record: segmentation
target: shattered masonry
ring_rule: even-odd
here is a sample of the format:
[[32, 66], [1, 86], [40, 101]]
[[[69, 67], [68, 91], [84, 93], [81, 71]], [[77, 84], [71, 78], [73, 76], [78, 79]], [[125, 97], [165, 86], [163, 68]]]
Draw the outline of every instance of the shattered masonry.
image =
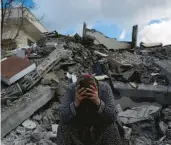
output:
[[[16, 145], [23, 144], [27, 145], [44, 144], [50, 144], [55, 145], [55, 140], [57, 133], [57, 129], [60, 119], [58, 113], [61, 98], [65, 92], [69, 83], [76, 81], [77, 77], [84, 73], [88, 72], [96, 75], [95, 77], [100, 81], [104, 81], [110, 84], [115, 98], [118, 105], [116, 107], [118, 113], [117, 120], [120, 129], [124, 130], [124, 134], [121, 135], [125, 144], [132, 145], [162, 145], [171, 144], [171, 56], [171, 45], [163, 46], [161, 43], [151, 44], [140, 43], [140, 47], [137, 47], [137, 32], [138, 26], [133, 26], [132, 42], [124, 42], [111, 38], [106, 37], [102, 33], [95, 30], [89, 30], [84, 22], [83, 29], [83, 35], [82, 37], [77, 34], [73, 36], [66, 36], [59, 34], [55, 31], [48, 33], [43, 33], [42, 37], [32, 49], [23, 49], [26, 55], [22, 58], [28, 59], [32, 63], [36, 63], [36, 69], [26, 75], [11, 85], [1, 83], [1, 103], [2, 115], [1, 126], [2, 144], [7, 145], [15, 144]], [[129, 97], [130, 102], [124, 101], [124, 97]], [[151, 105], [145, 105], [145, 102], [151, 102]], [[133, 105], [138, 104], [138, 108]], [[132, 103], [133, 108], [129, 107]], [[15, 55], [18, 54], [16, 49]]]

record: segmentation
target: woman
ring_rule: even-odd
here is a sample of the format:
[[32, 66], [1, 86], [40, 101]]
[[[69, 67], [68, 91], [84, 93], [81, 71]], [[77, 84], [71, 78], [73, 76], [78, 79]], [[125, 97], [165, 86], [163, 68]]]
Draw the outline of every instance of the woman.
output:
[[92, 145], [90, 144], [97, 145], [121, 145], [121, 142], [119, 132], [116, 123], [115, 124], [116, 119], [115, 104], [113, 95], [110, 87], [107, 83], [99, 82], [91, 75], [87, 74], [82, 76], [78, 79], [76, 84], [72, 84], [68, 89], [66, 93], [62, 99], [60, 110], [60, 123], [58, 128], [57, 139], [57, 144], [60, 145]]

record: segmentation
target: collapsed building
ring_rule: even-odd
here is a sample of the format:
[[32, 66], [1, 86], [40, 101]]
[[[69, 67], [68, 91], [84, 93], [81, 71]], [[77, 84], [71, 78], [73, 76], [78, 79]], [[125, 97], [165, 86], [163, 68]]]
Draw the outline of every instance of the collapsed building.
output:
[[[41, 39], [29, 49], [22, 49], [24, 56], [20, 60], [21, 64], [16, 61], [22, 56], [15, 52], [15, 56], [5, 57], [1, 60], [2, 72], [1, 76], [2, 80], [1, 87], [1, 108], [2, 112], [1, 119], [1, 128], [2, 144], [7, 145], [25, 145], [46, 144], [51, 145], [55, 144], [55, 139], [57, 135], [57, 129], [60, 119], [58, 114], [61, 99], [68, 85], [73, 82], [76, 82], [78, 76], [85, 73], [91, 73], [100, 81], [105, 81], [111, 86], [116, 102], [116, 109], [118, 113], [117, 119], [117, 123], [121, 131], [121, 135], [125, 144], [132, 145], [164, 145], [171, 144], [171, 45], [163, 46], [160, 44], [149, 44], [141, 43], [139, 47], [137, 45], [137, 26], [133, 27], [132, 42], [122, 42], [112, 38], [108, 38], [101, 33], [93, 29], [89, 30], [84, 22], [83, 29], [83, 35], [82, 37], [77, 34], [73, 36], [66, 36], [58, 34], [56, 31], [49, 33], [43, 33]], [[136, 107], [129, 104], [130, 100], [134, 102], [139, 104]], [[8, 74], [9, 70], [14, 73]], [[125, 101], [124, 98], [129, 99], [129, 101]], [[149, 105], [144, 103], [149, 102]]]

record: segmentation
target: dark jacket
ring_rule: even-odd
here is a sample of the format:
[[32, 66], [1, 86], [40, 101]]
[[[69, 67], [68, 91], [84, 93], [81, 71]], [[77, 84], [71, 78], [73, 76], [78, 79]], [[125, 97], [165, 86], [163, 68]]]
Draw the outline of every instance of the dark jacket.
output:
[[[107, 83], [101, 82], [99, 82], [99, 97], [101, 101], [99, 109], [96, 112], [96, 114], [100, 117], [97, 119], [103, 120], [107, 123], [111, 123], [115, 121], [116, 119], [115, 103], [114, 98], [112, 91], [110, 87]], [[71, 84], [68, 88], [66, 92], [61, 101], [60, 112], [60, 120], [62, 124], [66, 124], [70, 122], [76, 118], [77, 118], [78, 114], [78, 112], [75, 108], [73, 103], [75, 98], [75, 84]]]

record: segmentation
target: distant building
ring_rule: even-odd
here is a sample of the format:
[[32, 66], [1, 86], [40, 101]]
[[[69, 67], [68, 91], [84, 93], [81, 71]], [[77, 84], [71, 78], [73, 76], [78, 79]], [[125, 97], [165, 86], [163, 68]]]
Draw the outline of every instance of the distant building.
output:
[[[49, 32], [48, 31], [39, 21], [29, 9], [25, 8], [14, 8], [10, 9], [10, 16], [6, 17], [8, 16], [5, 17], [4, 27], [4, 31], [2, 35], [2, 41], [1, 43], [2, 49], [7, 50], [12, 50], [18, 47], [23, 48], [21, 47], [29, 46], [33, 43], [34, 43], [41, 38], [41, 33], [45, 32]], [[16, 36], [17, 32], [18, 30], [18, 36], [15, 38], [17, 39], [12, 39]]]

